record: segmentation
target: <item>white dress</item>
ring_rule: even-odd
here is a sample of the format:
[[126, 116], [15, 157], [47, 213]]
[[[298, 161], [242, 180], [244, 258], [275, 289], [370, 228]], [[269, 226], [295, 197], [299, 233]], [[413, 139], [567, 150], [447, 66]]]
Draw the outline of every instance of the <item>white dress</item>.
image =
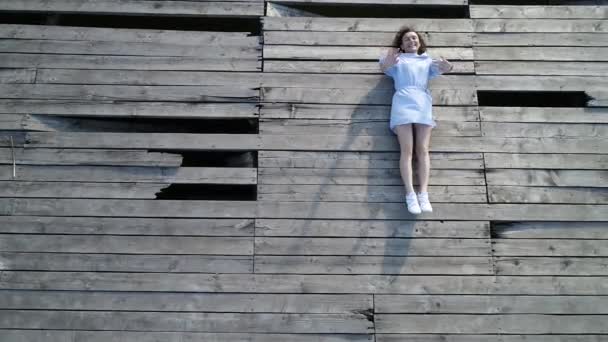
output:
[[[394, 132], [397, 125], [410, 124], [414, 123], [428, 125], [432, 127], [436, 126], [432, 113], [432, 98], [428, 86], [428, 81], [433, 78], [441, 74], [437, 66], [429, 56], [425, 53], [419, 55], [415, 53], [400, 53], [397, 60], [397, 63], [386, 70], [385, 74], [393, 78], [394, 82], [395, 92], [392, 99], [392, 103], [390, 121], [390, 129]], [[386, 54], [380, 58], [380, 64], [385, 60]]]

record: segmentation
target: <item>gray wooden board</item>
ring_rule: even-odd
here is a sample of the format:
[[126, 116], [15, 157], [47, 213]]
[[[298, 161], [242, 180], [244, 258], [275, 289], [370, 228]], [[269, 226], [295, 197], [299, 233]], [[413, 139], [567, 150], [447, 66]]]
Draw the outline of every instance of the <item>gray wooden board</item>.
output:
[[1, 271], [15, 270], [62, 271], [105, 272], [131, 272], [135, 273], [144, 272], [177, 273], [253, 273], [253, 258], [249, 256], [213, 256], [191, 255], [149, 255], [141, 254], [137, 255], [121, 254], [98, 254], [50, 253], [37, 252], [32, 253], [22, 253], [0, 252]]
[[154, 199], [156, 194], [171, 184], [165, 183], [103, 183], [81, 182], [41, 182], [37, 181], [31, 182], [14, 180], [10, 181], [0, 181], [0, 197], [24, 197], [47, 198], [118, 198], [141, 199]]
[[488, 198], [490, 203], [559, 203], [582, 204], [608, 204], [608, 187], [552, 187], [508, 186], [488, 186]]
[[512, 62], [510, 61], [480, 61], [475, 63], [474, 67], [476, 75], [528, 75], [551, 76], [598, 76], [608, 74], [608, 62], [580, 62], [576, 61], [568, 62], [525, 61]]
[[311, 220], [289, 219], [256, 219], [256, 237], [343, 237], [366, 238], [483, 238], [489, 237], [490, 231], [489, 222], [477, 221], [425, 221], [421, 220], [405, 221], [370, 220], [365, 221], [355, 220]]
[[493, 231], [497, 238], [506, 239], [504, 238], [513, 239], [585, 239], [589, 240], [600, 239], [608, 239], [608, 223], [604, 222], [561, 222], [554, 221], [550, 222], [513, 222], [500, 224], [495, 226]]
[[239, 2], [224, 2], [220, 1], [208, 2], [176, 1], [145, 1], [111, 0], [98, 1], [92, 0], [57, 0], [50, 3], [44, 0], [24, 0], [17, 2], [9, 0], [0, 0], [0, 9], [7, 11], [42, 12], [76, 13], [134, 15], [171, 15], [200, 17], [211, 16], [237, 17], [260, 16], [264, 13], [264, 7], [262, 2], [243, 1]]
[[[235, 72], [244, 71], [261, 71], [261, 62], [257, 57], [248, 59], [242, 58], [215, 58], [211, 57], [203, 58], [198, 57], [136, 56], [119, 56], [105, 55], [101, 56], [89, 55], [15, 53], [0, 53], [4, 67], [19, 68], [41, 68], [64, 69], [72, 68], [81, 69], [102, 70], [106, 69], [111, 70], [182, 70], [231, 71]], [[454, 72], [462, 72], [464, 66], [455, 67]], [[473, 62], [465, 70], [473, 70]], [[375, 71], [377, 71], [378, 64], [374, 63]]]
[[[608, 61], [608, 47], [545, 47], [530, 46], [520, 47], [484, 46], [473, 46], [474, 60], [502, 60], [511, 61], [515, 60], [536, 61], [576, 61], [583, 62], [587, 61], [591, 62], [595, 61], [602, 62]], [[538, 20], [533, 21], [535, 24]]]
[[79, 99], [75, 101], [37, 100], [0, 100], [0, 113], [6, 114], [61, 115], [67, 116], [118, 117], [132, 118], [137, 117], [162, 118], [255, 118], [258, 112], [255, 103], [174, 103], [160, 102], [134, 103], [124, 102], [120, 103], [106, 102], [83, 102]]
[[[374, 342], [373, 334], [297, 334], [241, 333], [211, 333], [189, 332], [162, 332], [112, 331], [60, 330], [3, 329], [2, 333], [8, 342], [34, 342], [43, 340], [49, 342], [63, 342], [67, 341], [80, 342], [88, 342], [149, 341], [179, 342], [188, 341], [233, 342], [310, 342], [310, 340], [328, 342]], [[591, 340], [585, 340], [577, 339], [570, 342], [591, 342]], [[546, 341], [542, 342], [563, 342], [561, 341]]]
[[[265, 59], [298, 59], [321, 60], [377, 60], [387, 49], [386, 47], [348, 46], [311, 46], [289, 45], [264, 45], [263, 54]], [[451, 47], [447, 48], [441, 47], [434, 47], [427, 50], [428, 54], [436, 58], [443, 56], [448, 59], [463, 60], [473, 60], [473, 50], [469, 47]], [[390, 41], [385, 44], [390, 46]]]
[[17, 291], [5, 291], [10, 295], [0, 297], [0, 306], [4, 309], [76, 310], [91, 310], [126, 311], [131, 310], [144, 311], [205, 312], [228, 312], [301, 313], [317, 314], [331, 313], [350, 313], [372, 309], [372, 295], [342, 294], [323, 295], [319, 294], [248, 294], [196, 293], [122, 293], [71, 291], [53, 293], [45, 291]]
[[26, 83], [34, 83], [36, 76], [36, 70], [32, 69], [12, 69], [6, 68], [10, 66], [6, 66], [3, 62], [2, 67], [7, 69], [0, 69], [0, 84], [10, 84], [17, 83], [15, 84]]
[[466, 334], [381, 334], [377, 333], [375, 336], [375, 342], [399, 342], [403, 341], [414, 342], [494, 342], [498, 341], [503, 342], [526, 342], [532, 340], [539, 342], [606, 342], [606, 335], [599, 335], [587, 334], [579, 336], [575, 336], [571, 334], [561, 335], [557, 334], [545, 335], [533, 334], [535, 335], [523, 335], [483, 334], [468, 335]]
[[86, 149], [30, 149], [19, 147], [14, 149], [8, 148], [0, 148], [0, 164], [13, 164], [13, 153], [15, 163], [21, 165], [110, 165], [160, 167], [179, 167], [182, 162], [182, 156], [177, 154], [154, 152], [149, 152], [145, 150], [118, 150]]
[[[395, 36], [395, 32], [328, 32], [323, 34], [307, 31], [263, 31], [264, 42], [264, 46], [273, 45], [293, 45], [318, 46], [389, 46]], [[473, 33], [455, 33], [433, 32], [427, 33], [421, 32], [428, 46], [433, 47], [439, 46], [464, 47], [468, 47], [472, 46]]]
[[435, 314], [458, 313], [483, 314], [602, 314], [608, 313], [608, 296], [518, 296], [456, 295], [376, 295], [374, 299], [374, 310], [377, 314], [394, 313], [416, 313]]
[[261, 256], [255, 255], [254, 260], [254, 272], [260, 274], [268, 273], [289, 274], [378, 274], [389, 275], [412, 274], [423, 274], [430, 275], [434, 274], [471, 275], [484, 275], [493, 274], [491, 257], [416, 257], [404, 256], [400, 257], [390, 256]]
[[488, 334], [596, 334], [605, 334], [608, 330], [605, 323], [606, 315], [566, 315], [521, 314], [515, 315], [504, 314], [488, 315], [451, 314], [438, 315], [430, 314], [376, 314], [375, 319], [375, 327], [377, 333], [419, 333]]
[[479, 113], [481, 121], [496, 122], [515, 122], [538, 123], [608, 123], [608, 109], [604, 108], [567, 108], [551, 107], [547, 108], [539, 107], [479, 107]]
[[[335, 185], [331, 184], [319, 185], [273, 185], [259, 184], [257, 188], [258, 199], [266, 201], [319, 201], [324, 202], [328, 201], [349, 202], [393, 202], [404, 203], [405, 199], [405, 190], [403, 185], [386, 186], [364, 185]], [[430, 198], [433, 202], [462, 203], [487, 203], [486, 186], [457, 186], [430, 186], [428, 190]], [[0, 195], [3, 193], [0, 189]]]
[[[262, 17], [264, 32], [271, 31], [327, 31], [334, 32], [338, 31], [359, 32], [389, 32], [395, 34], [403, 24], [403, 19], [391, 18], [322, 18], [290, 17], [286, 18], [276, 17]], [[408, 19], [408, 24], [416, 28], [420, 31], [441, 32], [472, 32], [473, 27], [471, 19], [447, 19], [443, 20], [427, 19], [416, 19]]]
[[516, 47], [527, 46], [568, 46], [579, 47], [590, 46], [603, 47], [608, 46], [608, 36], [604, 34], [592, 33], [582, 33], [570, 32], [566, 33], [554, 32], [550, 34], [542, 33], [534, 33], [520, 32], [516, 33], [504, 32], [496, 33], [474, 33], [472, 37], [473, 42], [473, 46], [477, 47], [482, 46], [512, 46]]
[[[302, 168], [258, 168], [258, 184], [299, 184], [322, 185], [334, 184], [339, 185], [402, 185], [402, 179], [398, 168], [384, 169], [324, 169]], [[432, 169], [430, 172], [430, 184], [435, 185], [485, 185], [485, 177], [481, 170], [466, 170]]]
[[490, 275], [486, 276], [456, 275], [410, 275], [406, 276], [390, 275], [335, 275], [271, 274], [191, 274], [99, 272], [46, 272], [24, 271], [3, 271], [0, 280], [0, 289], [58, 290], [176, 292], [270, 293], [369, 294], [461, 294], [559, 295], [608, 295], [608, 277], [603, 276], [583, 277], [559, 276], [510, 276]]
[[0, 234], [0, 250], [8, 252], [82, 253], [163, 254], [180, 255], [184, 254], [191, 255], [252, 255], [254, 242], [251, 237], [220, 237], [150, 236], [79, 235]]
[[488, 169], [486, 172], [487, 185], [494, 185], [532, 186], [547, 186], [568, 187], [572, 186], [579, 187], [608, 187], [608, 170], [534, 170], [530, 169], [526, 170], [510, 169]]
[[463, 5], [467, 5], [468, 0], [281, 0], [281, 3], [294, 4], [299, 4], [303, 3], [308, 4], [344, 4], [342, 3], [351, 4], [362, 4], [391, 5], [448, 5], [454, 6]]
[[360, 313], [338, 314], [291, 314], [269, 313], [178, 313], [95, 311], [83, 311], [3, 310], [0, 314], [0, 328], [47, 329], [92, 330], [159, 331], [227, 332], [292, 333], [367, 333], [373, 328], [373, 323], [367, 320], [366, 316]]
[[5, 233], [59, 234], [114, 235], [128, 235], [149, 236], [153, 235], [174, 236], [228, 236], [232, 237], [245, 236], [254, 236], [254, 219], [197, 219], [177, 218], [173, 219], [155, 218], [134, 218], [68, 217], [22, 216], [0, 216], [0, 232]]
[[475, 76], [476, 87], [481, 90], [515, 90], [519, 91], [532, 90], [557, 91], [594, 90], [603, 90], [608, 88], [608, 81], [603, 77], [566, 76], [531, 76], [517, 75], [513, 76], [507, 75], [496, 76], [490, 75]]
[[598, 19], [536, 19], [532, 20], [526, 19], [476, 19], [472, 20], [473, 28], [473, 32], [513, 32], [564, 33], [603, 33], [608, 32], [608, 24], [606, 20]]
[[505, 257], [494, 257], [494, 265], [496, 274], [503, 275], [526, 275], [530, 276], [547, 275], [580, 276], [601, 276], [608, 275], [608, 258], [602, 257], [521, 257], [503, 256]]
[[[380, 70], [377, 61], [372, 62], [362, 61], [329, 61], [273, 60], [264, 60], [263, 65], [264, 72], [286, 72], [293, 73], [297, 72], [314, 73], [336, 73], [345, 74], [349, 73], [364, 74], [380, 74]], [[473, 61], [451, 61], [453, 66], [451, 73], [466, 74], [472, 74], [476, 71]], [[11, 64], [11, 66], [21, 66], [21, 64]]]
[[309, 238], [302, 237], [298, 238], [276, 237], [255, 237], [255, 255], [284, 255], [288, 256], [305, 255], [318, 256], [322, 255], [337, 256], [341, 255], [348, 256], [401, 256], [405, 257], [416, 256], [487, 256], [491, 254], [490, 243], [489, 239], [451, 239], [429, 238], [329, 238], [325, 237]]
[[[388, 152], [325, 152], [303, 151], [258, 151], [258, 168], [315, 168], [324, 169], [329, 168], [352, 169], [380, 169], [397, 168], [400, 158], [400, 153]], [[433, 169], [483, 169], [483, 157], [481, 153], [443, 153], [433, 152], [429, 154]]]
[[604, 257], [608, 256], [608, 245], [605, 240], [590, 240], [568, 239], [547, 239], [538, 237], [538, 239], [510, 239], [492, 238], [493, 255], [498, 256], [566, 256], [589, 257]]
[[170, 183], [229, 184], [256, 184], [257, 172], [256, 168], [194, 167], [164, 168], [152, 167], [117, 166], [81, 166], [47, 165], [43, 166], [35, 165], [20, 165], [16, 167], [16, 177], [13, 177], [13, 167], [9, 165], [0, 165], [0, 180], [47, 181], [76, 181], [85, 182], [90, 181], [116, 183], [114, 182]]
[[252, 47], [259, 46], [259, 36], [248, 36], [249, 32], [190, 31], [167, 30], [153, 29], [142, 29], [91, 27], [74, 27], [70, 26], [42, 25], [2, 24], [0, 28], [0, 38], [75, 41], [84, 41], [131, 42], [165, 44], [174, 44], [178, 40], [180, 45], [206, 46], [231, 46]]
[[481, 122], [481, 132], [483, 136], [502, 137], [516, 137], [520, 138], [527, 137], [538, 137], [561, 138], [568, 139], [582, 137], [595, 137], [599, 138], [608, 136], [608, 124], [574, 123], [514, 123], [492, 122]]
[[523, 6], [519, 5], [515, 6], [495, 5], [490, 6], [484, 5], [470, 5], [469, 7], [471, 18], [530, 18], [528, 19], [537, 18], [576, 19], [604, 19], [608, 17], [608, 11], [605, 6], [590, 6]]

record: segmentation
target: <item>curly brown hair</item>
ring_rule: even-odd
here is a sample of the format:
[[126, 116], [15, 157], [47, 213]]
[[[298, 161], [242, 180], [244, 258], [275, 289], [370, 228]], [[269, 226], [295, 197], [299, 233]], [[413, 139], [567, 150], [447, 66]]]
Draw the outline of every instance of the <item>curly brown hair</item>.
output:
[[412, 28], [407, 26], [404, 26], [400, 28], [400, 29], [396, 34], [394, 38], [392, 43], [392, 47], [398, 48], [400, 52], [401, 50], [402, 40], [404, 35], [409, 32], [415, 32], [418, 36], [420, 45], [418, 49], [417, 54], [419, 55], [425, 52], [426, 52], [426, 43], [422, 35], [416, 31]]

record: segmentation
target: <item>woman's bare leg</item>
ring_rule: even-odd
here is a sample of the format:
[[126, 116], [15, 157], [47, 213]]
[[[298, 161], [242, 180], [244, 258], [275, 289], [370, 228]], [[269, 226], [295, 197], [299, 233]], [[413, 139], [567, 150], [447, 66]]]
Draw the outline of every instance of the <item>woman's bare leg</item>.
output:
[[421, 193], [425, 193], [428, 192], [428, 187], [430, 172], [430, 162], [429, 149], [432, 127], [428, 125], [416, 124], [414, 125], [415, 135], [415, 146], [417, 165], [417, 175]]
[[401, 175], [407, 194], [414, 192], [412, 170], [413, 140], [414, 142], [412, 124], [408, 124], [406, 125], [400, 125], [395, 128], [398, 137], [400, 148], [400, 163], [399, 161]]

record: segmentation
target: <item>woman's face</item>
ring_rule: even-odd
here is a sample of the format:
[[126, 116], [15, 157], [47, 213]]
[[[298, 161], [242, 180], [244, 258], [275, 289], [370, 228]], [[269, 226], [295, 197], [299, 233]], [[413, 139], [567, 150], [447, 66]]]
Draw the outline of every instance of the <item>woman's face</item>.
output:
[[417, 53], [418, 50], [420, 46], [419, 38], [416, 32], [411, 31], [406, 33], [402, 36], [402, 41], [401, 48], [404, 52], [409, 53]]

